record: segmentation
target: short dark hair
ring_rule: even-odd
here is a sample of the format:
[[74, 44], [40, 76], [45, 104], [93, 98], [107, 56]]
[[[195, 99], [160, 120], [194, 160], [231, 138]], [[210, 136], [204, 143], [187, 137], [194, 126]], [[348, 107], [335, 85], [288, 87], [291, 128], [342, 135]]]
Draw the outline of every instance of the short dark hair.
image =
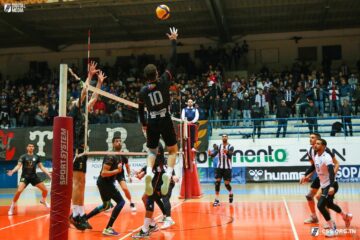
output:
[[318, 133], [311, 133], [311, 135], [315, 135], [317, 139], [321, 139], [321, 135]]
[[148, 64], [144, 69], [144, 76], [146, 80], [151, 80], [149, 81], [156, 80], [157, 74], [157, 69], [155, 65], [153, 64]]
[[121, 141], [121, 137], [119, 136], [114, 136], [112, 139], [112, 143], [116, 142], [115, 141], [115, 140], [120, 139]]
[[327, 146], [327, 143], [325, 139], [318, 139], [318, 141], [320, 141], [323, 146]]

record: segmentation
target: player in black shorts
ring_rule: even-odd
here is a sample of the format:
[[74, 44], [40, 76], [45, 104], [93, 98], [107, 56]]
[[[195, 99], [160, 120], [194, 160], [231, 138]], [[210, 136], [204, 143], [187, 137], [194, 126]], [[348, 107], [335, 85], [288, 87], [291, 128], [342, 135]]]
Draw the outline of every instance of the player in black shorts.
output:
[[222, 143], [218, 147], [216, 151], [215, 148], [213, 154], [211, 154], [211, 157], [216, 157], [214, 156], [218, 155], [218, 162], [217, 167], [215, 170], [215, 192], [216, 196], [215, 200], [213, 204], [215, 207], [220, 205], [219, 198], [219, 194], [220, 190], [221, 180], [224, 179], [224, 183], [226, 188], [229, 192], [229, 202], [232, 203], [233, 201], [233, 197], [232, 188], [230, 184], [232, 177], [232, 156], [234, 149], [232, 145], [228, 143], [228, 136], [224, 134], [222, 137]]
[[[109, 209], [111, 206], [111, 200], [115, 200], [116, 204], [113, 210], [109, 221], [106, 227], [102, 233], [109, 236], [116, 236], [119, 234], [113, 228], [114, 223], [121, 211], [125, 203], [123, 198], [118, 190], [115, 185], [116, 180], [120, 183], [122, 177], [123, 169], [122, 156], [112, 155], [114, 156], [106, 156], [103, 161], [102, 169], [98, 178], [97, 184], [103, 204], [97, 207], [88, 214], [87, 215], [87, 219], [91, 218], [99, 213]], [[121, 149], [121, 141], [120, 137], [115, 137], [112, 139], [113, 149], [114, 152], [119, 152]]]
[[[88, 223], [86, 219], [84, 207], [85, 178], [86, 168], [87, 156], [78, 157], [78, 155], [84, 152], [85, 117], [84, 115], [85, 111], [84, 107], [85, 107], [84, 101], [86, 97], [86, 90], [85, 85], [82, 90], [81, 95], [79, 99], [75, 100], [70, 108], [69, 114], [73, 119], [74, 150], [75, 159], [73, 163], [73, 177], [72, 200], [72, 213], [69, 218], [71, 224], [73, 224], [78, 230], [90, 229], [92, 228]], [[97, 65], [95, 62], [91, 62], [89, 68], [88, 76], [85, 84], [89, 84], [94, 75], [98, 76], [97, 88], [101, 87], [102, 83], [106, 77], [100, 70], [96, 69]], [[94, 105], [97, 99], [97, 94], [92, 94], [87, 107], [91, 110], [93, 103]], [[80, 78], [74, 74], [71, 70], [69, 70], [72, 75], [78, 80], [80, 80]]]
[[[171, 217], [171, 205], [170, 200], [172, 191], [175, 185], [175, 182], [178, 182], [178, 178], [175, 176], [175, 172], [173, 171], [171, 179], [168, 193], [165, 195], [161, 195], [162, 175], [166, 174], [166, 160], [164, 156], [164, 149], [160, 143], [158, 147], [158, 152], [152, 172], [154, 173], [154, 177], [152, 181], [152, 186], [154, 190], [153, 194], [149, 197], [145, 192], [142, 198], [146, 209], [146, 214], [143, 227], [141, 229], [138, 233], [132, 236], [134, 238], [140, 238], [149, 237], [150, 233], [158, 230], [155, 220], [152, 218], [154, 210], [154, 202], [156, 202], [162, 212], [164, 216], [162, 220], [165, 224], [160, 229], [166, 229], [170, 227], [175, 224], [175, 223]], [[147, 166], [144, 166], [135, 176], [140, 179], [145, 175], [147, 170]]]
[[[168, 161], [168, 168], [166, 174], [162, 175], [163, 184], [161, 188], [162, 195], [165, 195], [168, 191], [171, 175], [175, 165], [176, 160], [176, 156], [178, 149], [177, 144], [176, 135], [171, 118], [170, 109], [170, 87], [176, 62], [176, 51], [177, 29], [173, 28], [170, 28], [170, 34], [166, 34], [171, 41], [172, 47], [172, 55], [165, 71], [159, 78], [158, 72], [156, 66], [152, 64], [148, 64], [144, 69], [144, 76], [147, 81], [144, 87], [140, 90], [139, 97], [139, 115], [143, 130], [146, 134], [147, 138], [148, 155], [147, 160], [147, 174], [145, 177], [145, 193], [150, 197], [153, 193], [153, 188], [151, 184], [153, 176], [152, 170], [157, 153], [157, 147], [159, 143], [160, 135], [161, 135], [168, 149], [169, 154]], [[147, 107], [147, 119], [146, 121], [144, 108]]]
[[[319, 221], [317, 217], [316, 212], [314, 197], [318, 199], [321, 197], [320, 181], [317, 175], [316, 175], [313, 180], [308, 194], [306, 196], [311, 213], [310, 217], [309, 218], [304, 220], [305, 225], [306, 224], [317, 224]], [[310, 148], [307, 154], [310, 162], [312, 164], [314, 163], [314, 159], [316, 154], [315, 147], [317, 139], [321, 139], [321, 135], [318, 133], [311, 133], [309, 139], [311, 147]], [[329, 153], [332, 157], [335, 167], [334, 166], [335, 172], [336, 174], [339, 168], [339, 164], [335, 156], [328, 147], [327, 147], [325, 151]], [[308, 169], [304, 176], [300, 179], [300, 184], [306, 183], [307, 182], [312, 178], [313, 178], [312, 174], [309, 169]]]
[[51, 206], [47, 203], [46, 199], [48, 191], [45, 186], [42, 180], [37, 176], [36, 171], [37, 165], [51, 180], [51, 176], [49, 173], [44, 167], [38, 155], [34, 154], [34, 145], [29, 143], [27, 146], [27, 153], [20, 156], [17, 166], [13, 169], [8, 171], [6, 175], [11, 176], [21, 168], [22, 168], [22, 172], [19, 185], [17, 191], [14, 196], [12, 203], [8, 212], [9, 217], [14, 214], [14, 208], [21, 194], [26, 187], [29, 183], [34, 186], [38, 187], [42, 192], [42, 198], [39, 202], [49, 208]]

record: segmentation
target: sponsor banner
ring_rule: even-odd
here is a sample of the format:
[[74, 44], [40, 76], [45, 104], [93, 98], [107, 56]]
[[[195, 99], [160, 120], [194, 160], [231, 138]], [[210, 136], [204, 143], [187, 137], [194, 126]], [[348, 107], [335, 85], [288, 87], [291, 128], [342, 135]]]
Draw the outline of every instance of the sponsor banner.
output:
[[[52, 127], [35, 127], [31, 128], [23, 128], [4, 130], [0, 130], [0, 160], [17, 160], [26, 150], [26, 145], [29, 143], [33, 143], [35, 147], [35, 153], [41, 157], [48, 159], [52, 159], [52, 151], [53, 131]], [[133, 152], [141, 152], [146, 151], [146, 140], [142, 132], [139, 124], [133, 123], [122, 123], [121, 125], [117, 124], [95, 125], [89, 125], [89, 134], [88, 143], [90, 151], [109, 151], [112, 149], [112, 145], [111, 141], [115, 133], [116, 134], [121, 134], [122, 142], [122, 150], [126, 152], [128, 151]]]
[[286, 182], [299, 181], [300, 179], [304, 174], [308, 166], [296, 166], [294, 167], [247, 167], [246, 170], [246, 182]]
[[[198, 168], [200, 183], [214, 183], [215, 179], [215, 168], [211, 168], [213, 167], [209, 168]], [[244, 167], [237, 167], [232, 169], [232, 183], [245, 184], [246, 182], [246, 168]]]
[[[308, 138], [292, 138], [270, 139], [258, 139], [254, 142], [248, 139], [232, 139], [230, 136], [229, 143], [234, 146], [234, 153], [232, 159], [233, 167], [256, 167], [287, 166], [306, 166], [308, 163], [307, 152], [310, 147]], [[327, 139], [328, 146], [333, 152], [340, 163], [340, 165], [357, 165], [358, 156], [360, 156], [360, 149], [358, 146], [360, 142], [360, 137], [340, 138], [331, 137]], [[207, 152], [197, 152], [197, 157], [198, 167], [210, 167], [212, 164], [212, 159], [208, 159]], [[222, 140], [209, 140], [209, 146], [213, 146], [213, 144], [220, 144]]]
[[360, 182], [360, 165], [354, 165], [350, 166], [340, 166], [339, 170], [336, 177], [337, 177], [338, 182]]

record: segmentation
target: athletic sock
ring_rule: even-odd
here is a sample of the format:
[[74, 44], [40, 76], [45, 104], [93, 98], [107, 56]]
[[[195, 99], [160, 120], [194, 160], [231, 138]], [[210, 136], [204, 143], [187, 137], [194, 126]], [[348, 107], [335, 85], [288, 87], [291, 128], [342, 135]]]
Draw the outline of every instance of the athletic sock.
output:
[[144, 220], [144, 224], [142, 228], [143, 232], [148, 232], [149, 230], [149, 226], [151, 222], [152, 219], [150, 218], [145, 218]]

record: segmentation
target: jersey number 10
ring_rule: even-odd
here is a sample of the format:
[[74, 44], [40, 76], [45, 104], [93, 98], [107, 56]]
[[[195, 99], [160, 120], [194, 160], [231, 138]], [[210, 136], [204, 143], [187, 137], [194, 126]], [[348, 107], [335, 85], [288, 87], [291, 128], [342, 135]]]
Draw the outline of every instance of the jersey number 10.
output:
[[160, 91], [153, 91], [155, 92], [150, 92], [148, 95], [150, 99], [152, 107], [153, 106], [159, 105], [163, 103], [163, 99], [162, 95]]

